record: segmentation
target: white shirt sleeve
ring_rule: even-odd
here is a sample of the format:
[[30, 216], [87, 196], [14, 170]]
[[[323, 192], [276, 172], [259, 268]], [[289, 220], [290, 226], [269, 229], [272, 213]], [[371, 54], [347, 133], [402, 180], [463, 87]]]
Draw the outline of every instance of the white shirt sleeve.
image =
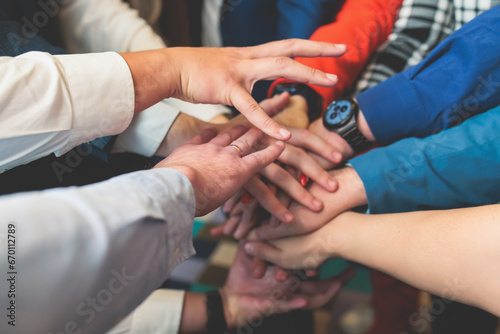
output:
[[[129, 52], [165, 48], [165, 44], [144, 19], [140, 18], [137, 10], [131, 8], [121, 0], [69, 0], [67, 4], [63, 5], [58, 17], [62, 28], [64, 40], [67, 50], [72, 53], [113, 51], [120, 52]], [[134, 117], [131, 127], [124, 133], [118, 136], [116, 143], [113, 147], [113, 152], [130, 152], [149, 157], [153, 156], [173, 124], [179, 113], [183, 112], [208, 122], [218, 115], [231, 113], [229, 108], [223, 106], [191, 104], [181, 101], [177, 104], [174, 99], [169, 99]], [[142, 0], [132, 2], [140, 6], [156, 18], [161, 2], [156, 0]]]
[[130, 315], [106, 334], [175, 334], [179, 332], [182, 313], [184, 303], [185, 291], [179, 290], [168, 290], [162, 289], [154, 292]]
[[128, 66], [121, 56], [111, 52], [98, 54], [53, 56], [47, 53], [31, 52], [17, 57], [0, 57], [0, 147], [0, 172], [18, 165], [27, 163], [54, 152], [59, 155], [82, 143], [101, 137], [118, 134], [125, 130], [130, 123], [134, 113], [135, 103], [133, 80]]
[[155, 169], [120, 176], [102, 183], [78, 188], [58, 189], [0, 197], [0, 249], [10, 249], [11, 261], [0, 261], [0, 271], [9, 277], [0, 280], [0, 290], [5, 292], [0, 297], [0, 307], [5, 310], [12, 304], [15, 327], [10, 326], [7, 321], [0, 321], [0, 333], [58, 333], [62, 332], [103, 333], [115, 326], [128, 315], [165, 281], [172, 269], [194, 253], [191, 238], [195, 204], [194, 192], [189, 181], [183, 174], [171, 169]]
[[155, 33], [151, 27], [144, 19], [140, 18], [137, 10], [132, 9], [122, 0], [66, 0], [58, 16], [66, 48], [71, 53], [81, 53], [110, 51], [123, 52], [130, 52], [165, 48], [165, 44], [161, 37]]

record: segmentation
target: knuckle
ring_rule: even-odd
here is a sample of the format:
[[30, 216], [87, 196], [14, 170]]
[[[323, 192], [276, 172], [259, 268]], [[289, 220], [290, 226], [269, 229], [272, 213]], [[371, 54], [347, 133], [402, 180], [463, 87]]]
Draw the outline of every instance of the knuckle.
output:
[[314, 68], [309, 67], [309, 71], [311, 76], [314, 77], [321, 76], [322, 74], [323, 73], [319, 70]]
[[276, 57], [275, 61], [278, 68], [283, 68], [289, 66], [291, 59], [290, 58], [281, 56], [282, 57]]
[[270, 129], [274, 127], [276, 123], [275, 121], [268, 117], [265, 121], [264, 119], [263, 128], [268, 129]]
[[251, 104], [250, 104], [247, 109], [247, 113], [250, 115], [257, 113], [261, 110], [260, 106], [256, 103], [255, 102]]

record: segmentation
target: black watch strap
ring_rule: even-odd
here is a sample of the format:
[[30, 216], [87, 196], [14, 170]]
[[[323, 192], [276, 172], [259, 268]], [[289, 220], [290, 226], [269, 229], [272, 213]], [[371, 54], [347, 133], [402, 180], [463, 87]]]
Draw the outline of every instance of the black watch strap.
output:
[[217, 290], [210, 292], [206, 293], [207, 321], [207, 333], [212, 334], [224, 334], [227, 329], [227, 323], [225, 318], [222, 298], [219, 291]]
[[371, 147], [373, 143], [367, 140], [367, 138], [362, 134], [357, 125], [358, 124], [353, 124], [353, 126], [347, 128], [339, 134], [348, 142], [355, 152], [355, 153], [359, 153]]
[[323, 100], [322, 96], [313, 89], [307, 85], [300, 83], [285, 82], [279, 84], [274, 88], [273, 95], [280, 94], [286, 91], [290, 93], [290, 95], [300, 95], [304, 97], [307, 103], [308, 107], [308, 116], [310, 123], [319, 118], [320, 118], [323, 110]]

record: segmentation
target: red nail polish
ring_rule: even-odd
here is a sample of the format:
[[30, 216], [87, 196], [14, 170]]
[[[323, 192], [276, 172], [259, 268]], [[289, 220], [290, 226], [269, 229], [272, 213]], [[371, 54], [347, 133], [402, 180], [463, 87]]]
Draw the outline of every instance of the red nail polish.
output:
[[308, 181], [308, 179], [306, 175], [302, 173], [301, 173], [299, 177], [300, 184], [304, 187], [307, 185]]
[[253, 198], [251, 197], [249, 193], [245, 192], [242, 195], [241, 201], [243, 204], [247, 204], [251, 202], [252, 202]]

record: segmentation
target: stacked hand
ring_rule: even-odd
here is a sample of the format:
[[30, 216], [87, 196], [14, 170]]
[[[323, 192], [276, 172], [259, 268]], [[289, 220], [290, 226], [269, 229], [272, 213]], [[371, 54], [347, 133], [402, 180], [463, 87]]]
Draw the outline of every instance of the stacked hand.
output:
[[320, 282], [302, 282], [297, 277], [293, 277], [284, 282], [278, 282], [273, 277], [272, 272], [269, 268], [261, 279], [253, 278], [251, 274], [252, 259], [244, 252], [241, 245], [225, 285], [220, 291], [224, 302], [226, 320], [230, 328], [239, 327], [255, 321], [255, 317], [260, 316], [264, 317], [273, 314], [282, 313], [301, 308], [318, 308], [327, 303], [354, 275], [354, 269], [349, 269], [337, 276]]
[[216, 133], [215, 129], [207, 129], [186, 144], [178, 148], [167, 158], [158, 164], [155, 168], [170, 168], [178, 170], [190, 180], [193, 188], [196, 201], [196, 216], [205, 215], [221, 205], [235, 193], [256, 173], [264, 167], [277, 159], [284, 149], [284, 142], [277, 142], [261, 150], [253, 152], [253, 147], [258, 140], [262, 132], [256, 128], [249, 129], [243, 125], [239, 125], [226, 132], [215, 137]]

